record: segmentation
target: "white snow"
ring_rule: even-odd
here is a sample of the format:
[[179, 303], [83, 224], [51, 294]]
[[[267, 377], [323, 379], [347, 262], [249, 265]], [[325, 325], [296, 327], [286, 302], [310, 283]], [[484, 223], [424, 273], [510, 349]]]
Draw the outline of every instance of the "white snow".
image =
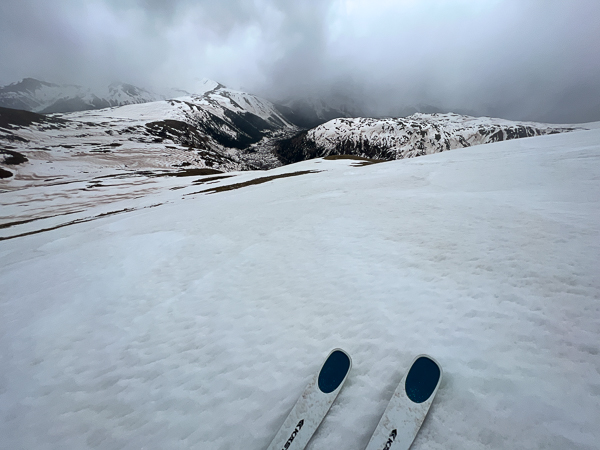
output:
[[[364, 449], [390, 397], [415, 355], [426, 352], [439, 360], [445, 377], [412, 449], [596, 449], [600, 440], [600, 277], [600, 129], [487, 144], [418, 158], [361, 166], [350, 160], [313, 160], [264, 172], [241, 173], [208, 184], [192, 185], [193, 178], [154, 178], [152, 188], [134, 195], [139, 187], [115, 184], [106, 188], [115, 195], [106, 205], [69, 193], [60, 205], [80, 204], [82, 212], [0, 229], [4, 238], [63, 224], [61, 228], [0, 241], [0, 447], [8, 449], [265, 449], [330, 349], [340, 346], [352, 356], [353, 367], [343, 390], [307, 448]], [[319, 171], [211, 194], [194, 192], [262, 177], [308, 170]], [[0, 193], [2, 208], [19, 199], [16, 192]], [[90, 221], [65, 225], [78, 217]]]

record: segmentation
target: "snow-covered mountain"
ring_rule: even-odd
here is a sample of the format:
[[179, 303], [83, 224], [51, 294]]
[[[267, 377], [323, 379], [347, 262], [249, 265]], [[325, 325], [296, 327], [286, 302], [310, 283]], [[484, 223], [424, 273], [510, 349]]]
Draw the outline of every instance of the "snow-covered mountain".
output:
[[29, 161], [20, 165], [7, 163], [16, 159], [6, 156], [2, 176], [9, 179], [15, 172], [18, 179], [33, 171], [39, 176], [70, 176], [74, 173], [120, 170], [148, 170], [182, 168], [208, 168], [221, 171], [265, 169], [322, 156], [346, 154], [382, 160], [400, 159], [504, 140], [570, 131], [587, 126], [541, 124], [447, 114], [415, 114], [406, 118], [375, 119], [363, 118], [342, 118], [333, 120], [309, 130], [302, 131], [290, 122], [273, 103], [253, 95], [227, 88], [214, 81], [205, 80], [197, 87], [202, 93], [161, 101], [64, 114], [40, 115], [5, 109], [0, 112], [0, 139], [5, 155], [19, 153]]
[[[207, 79], [200, 80], [192, 87], [193, 92], [177, 89], [158, 95], [128, 84], [111, 84], [104, 93], [96, 93], [78, 86], [57, 85], [28, 78], [0, 89], [0, 106], [40, 112], [76, 111], [70, 114], [53, 114], [49, 118], [37, 117], [28, 125], [12, 125], [0, 132], [0, 141], [10, 141], [5, 150], [31, 152], [33, 146], [51, 151], [43, 158], [58, 159], [51, 149], [71, 149], [79, 155], [86, 155], [90, 151], [108, 154], [101, 159], [146, 170], [181, 166], [208, 167], [225, 171], [258, 168], [267, 169], [320, 156], [347, 154], [385, 160], [406, 158], [491, 142], [574, 130], [574, 126], [541, 124], [447, 114], [429, 114], [417, 113], [405, 118], [350, 118], [359, 108], [340, 94], [329, 101], [314, 95], [277, 105], [253, 95], [230, 89], [215, 81]], [[3, 111], [4, 122], [18, 121], [26, 116]], [[320, 124], [312, 129], [301, 131], [296, 126], [307, 127]], [[2, 174], [9, 176], [11, 168], [4, 167]], [[38, 151], [29, 161], [42, 154]]]
[[[600, 129], [492, 143], [418, 158], [358, 166], [353, 159], [315, 159], [271, 170], [189, 177], [106, 176], [88, 182], [40, 181], [39, 185], [0, 194], [0, 432], [2, 449], [265, 449], [330, 350], [341, 346], [354, 361], [346, 384], [307, 449], [363, 450], [412, 358], [423, 352], [436, 357], [444, 371], [443, 382], [411, 450], [598, 450], [600, 426]], [[86, 154], [89, 160], [111, 154]]]
[[390, 160], [426, 155], [453, 149], [488, 143], [533, 136], [571, 131], [578, 127], [567, 125], [556, 125], [527, 122], [517, 122], [500, 119], [470, 117], [456, 114], [427, 114], [417, 113], [405, 118], [388, 118], [384, 119], [362, 118], [343, 118], [335, 119], [281, 142], [277, 150], [278, 155], [283, 162], [290, 163], [317, 157], [346, 154], [377, 159]]
[[286, 120], [270, 102], [250, 94], [225, 88], [218, 83], [202, 94], [181, 97], [174, 99], [103, 109], [63, 114], [41, 115], [24, 111], [0, 109], [0, 142], [3, 146], [2, 151], [23, 154], [29, 162], [18, 165], [4, 162], [4, 174], [16, 172], [16, 178], [55, 176], [69, 177], [76, 173], [101, 171], [171, 169], [178, 167], [208, 168], [225, 171], [273, 167], [281, 164], [269, 147], [270, 140], [295, 133], [299, 130]]
[[31, 78], [25, 78], [19, 82], [0, 87], [0, 107], [11, 108], [43, 113], [69, 112], [104, 108], [123, 105], [145, 103], [164, 99], [164, 96], [152, 93], [144, 89], [125, 83], [112, 83], [104, 89], [94, 90], [75, 85], [61, 85], [38, 80]]

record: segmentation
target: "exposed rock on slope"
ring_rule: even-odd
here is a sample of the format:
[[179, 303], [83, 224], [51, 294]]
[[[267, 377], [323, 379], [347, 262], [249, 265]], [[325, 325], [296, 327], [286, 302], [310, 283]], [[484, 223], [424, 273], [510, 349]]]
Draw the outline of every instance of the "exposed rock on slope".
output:
[[405, 118], [372, 119], [368, 118], [341, 118], [333, 120], [281, 142], [277, 149], [278, 156], [283, 163], [291, 163], [303, 160], [335, 154], [349, 154], [378, 159], [391, 160], [426, 155], [453, 149], [518, 138], [572, 131], [575, 127], [524, 122], [516, 122], [499, 119], [470, 117], [453, 114], [427, 114], [417, 113]]

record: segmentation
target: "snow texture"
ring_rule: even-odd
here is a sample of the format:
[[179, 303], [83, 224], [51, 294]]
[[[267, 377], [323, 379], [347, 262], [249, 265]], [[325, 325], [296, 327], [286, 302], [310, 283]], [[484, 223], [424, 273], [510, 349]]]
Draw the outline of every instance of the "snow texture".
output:
[[[265, 449], [330, 349], [340, 346], [352, 356], [353, 368], [343, 390], [307, 448], [364, 449], [392, 394], [416, 354], [427, 353], [439, 360], [445, 377], [412, 449], [596, 449], [600, 440], [600, 286], [600, 129], [494, 143], [417, 158], [367, 165], [351, 160], [312, 160], [263, 172], [231, 173], [232, 177], [152, 178], [142, 187], [108, 178], [107, 186], [39, 204], [37, 215], [51, 213], [58, 202], [66, 215], [9, 225], [11, 211], [26, 207], [16, 192], [0, 193], [3, 212], [8, 209], [0, 240], [0, 447], [4, 449]], [[50, 186], [38, 194], [51, 196], [56, 187]], [[78, 203], [78, 213], [68, 209]]]

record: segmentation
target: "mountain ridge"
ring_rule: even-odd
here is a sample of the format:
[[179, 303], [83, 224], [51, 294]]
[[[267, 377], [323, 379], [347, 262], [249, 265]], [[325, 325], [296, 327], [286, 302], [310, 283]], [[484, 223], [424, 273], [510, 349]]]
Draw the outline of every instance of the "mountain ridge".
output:
[[30, 180], [53, 174], [70, 178], [76, 173], [112, 173], [116, 170], [175, 170], [181, 167], [208, 168], [221, 171], [249, 170], [275, 167], [281, 164], [272, 152], [264, 150], [275, 137], [292, 135], [299, 130], [277, 111], [273, 104], [261, 98], [215, 84], [206, 93], [165, 100], [101, 109], [66, 113], [42, 114], [0, 107], [0, 150], [22, 153], [30, 162], [19, 166], [6, 167], [3, 177]]
[[[586, 127], [579, 125], [557, 125], [468, 116], [451, 113], [418, 113], [402, 118], [340, 117], [307, 129], [298, 126], [281, 107], [261, 97], [227, 87], [213, 80], [203, 79], [194, 88], [197, 93], [173, 90], [179, 97], [155, 101], [146, 101], [144, 89], [122, 83], [109, 85], [108, 89], [114, 102], [127, 104], [105, 108], [71, 112], [41, 114], [14, 109], [0, 109], [0, 165], [4, 166], [1, 176], [16, 186], [22, 181], [52, 176], [71, 178], [76, 173], [114, 174], [115, 170], [176, 171], [182, 168], [215, 170], [224, 172], [269, 169], [308, 159], [338, 155], [349, 155], [378, 160], [390, 160], [408, 158], [498, 141], [571, 131]], [[0, 93], [29, 92], [38, 95], [38, 108], [47, 111], [48, 107], [39, 103], [44, 98], [52, 100], [52, 92], [61, 86], [29, 78], [3, 88]], [[317, 104], [310, 97], [305, 104], [318, 109], [323, 115], [328, 111], [325, 104]], [[77, 98], [93, 103], [94, 97], [90, 95]], [[66, 86], [79, 92], [84, 88], [76, 86]], [[8, 161], [23, 161], [19, 165]]]
[[442, 114], [436, 113], [428, 114], [417, 113], [404, 118], [337, 118], [278, 143], [277, 154], [283, 163], [292, 163], [311, 158], [345, 154], [384, 160], [393, 160], [421, 156], [464, 147], [519, 138], [573, 131], [582, 127], [570, 125], [558, 125], [511, 121], [500, 119], [483, 117], [479, 118], [451, 113]]
[[94, 89], [72, 84], [59, 84], [38, 80], [34, 78], [25, 78], [20, 81], [0, 87], [0, 107], [25, 110], [44, 114], [51, 113], [63, 113], [94, 109], [98, 109], [129, 104], [136, 104], [165, 99], [165, 97], [128, 83], [114, 82], [101, 89]]

